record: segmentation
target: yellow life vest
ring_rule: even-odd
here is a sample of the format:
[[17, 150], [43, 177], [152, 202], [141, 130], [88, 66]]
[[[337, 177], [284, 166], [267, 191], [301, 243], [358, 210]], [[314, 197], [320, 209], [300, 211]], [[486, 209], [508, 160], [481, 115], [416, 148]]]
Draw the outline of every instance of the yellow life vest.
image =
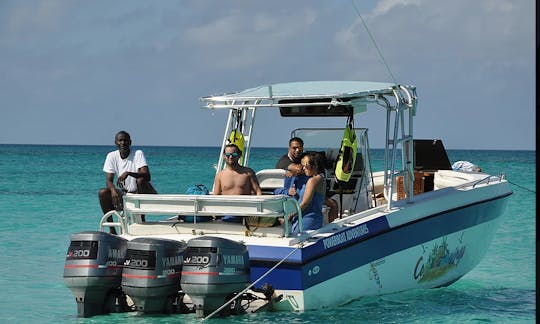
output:
[[239, 164], [243, 164], [244, 152], [244, 137], [242, 133], [236, 129], [235, 129], [231, 131], [231, 132], [228, 140], [229, 144], [234, 144], [239, 148], [241, 152], [241, 156], [239, 160]]
[[345, 129], [344, 134], [335, 169], [335, 173], [336, 179], [345, 182], [349, 181], [353, 171], [356, 159], [357, 151], [357, 138], [354, 130], [349, 123]]

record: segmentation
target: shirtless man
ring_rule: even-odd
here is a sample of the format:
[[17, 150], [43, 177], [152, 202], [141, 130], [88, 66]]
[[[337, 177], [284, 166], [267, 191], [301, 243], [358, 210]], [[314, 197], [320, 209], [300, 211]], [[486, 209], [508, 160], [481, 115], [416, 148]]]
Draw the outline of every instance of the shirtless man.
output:
[[239, 148], [233, 144], [228, 144], [224, 150], [224, 157], [226, 164], [225, 169], [217, 173], [214, 184], [214, 190], [213, 194], [218, 195], [249, 195], [253, 194], [260, 195], [262, 194], [259, 184], [254, 171], [250, 168], [242, 166], [238, 162], [242, 154]]

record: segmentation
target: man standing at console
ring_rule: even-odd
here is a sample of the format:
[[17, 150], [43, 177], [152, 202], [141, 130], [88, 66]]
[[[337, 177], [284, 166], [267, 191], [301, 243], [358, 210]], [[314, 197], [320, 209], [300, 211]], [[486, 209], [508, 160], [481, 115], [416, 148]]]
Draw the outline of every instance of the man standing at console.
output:
[[[300, 164], [301, 155], [303, 154], [304, 143], [302, 139], [298, 137], [294, 137], [289, 140], [289, 145], [287, 154], [285, 154], [280, 158], [276, 164], [275, 169], [283, 169], [297, 173], [301, 172], [302, 168]], [[291, 166], [295, 170], [289, 170], [290, 163], [295, 165]]]
[[[106, 187], [101, 189], [98, 194], [101, 208], [104, 214], [114, 209], [119, 210], [123, 210], [122, 197], [126, 192], [133, 193], [140, 193], [155, 194], [157, 193], [150, 182], [151, 178], [150, 172], [144, 155], [142, 150], [131, 151], [131, 139], [129, 134], [125, 131], [120, 131], [115, 136], [115, 144], [119, 149], [108, 153], [104, 163], [103, 170], [106, 174]], [[114, 183], [115, 174], [117, 176], [116, 187]], [[112, 215], [107, 221], [112, 222]], [[110, 232], [115, 232], [113, 227]]]

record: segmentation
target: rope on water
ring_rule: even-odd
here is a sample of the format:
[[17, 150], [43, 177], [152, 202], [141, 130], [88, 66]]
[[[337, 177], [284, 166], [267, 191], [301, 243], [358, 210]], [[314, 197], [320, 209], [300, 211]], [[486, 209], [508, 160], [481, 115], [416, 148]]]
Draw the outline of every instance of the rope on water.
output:
[[507, 182], [515, 186], [532, 193], [536, 194], [536, 191], [525, 187], [508, 180], [507, 178], [506, 180]]
[[299, 249], [301, 248], [301, 244], [294, 249], [286, 256], [282, 259], [275, 265], [260, 277], [238, 294], [212, 313], [206, 317], [201, 321], [204, 321], [210, 318], [221, 311], [224, 308], [231, 303], [236, 299], [241, 296], [247, 291], [250, 289], [261, 280], [265, 277], [282, 263], [287, 259], [295, 252]]

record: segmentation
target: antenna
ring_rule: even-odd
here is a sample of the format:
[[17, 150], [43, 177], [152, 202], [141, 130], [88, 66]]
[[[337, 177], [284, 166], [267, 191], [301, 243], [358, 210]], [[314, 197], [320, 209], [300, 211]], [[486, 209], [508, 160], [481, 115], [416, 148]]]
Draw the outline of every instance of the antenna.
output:
[[351, 0], [353, 6], [357, 14], [361, 20], [364, 27], [375, 47], [378, 53], [391, 78], [396, 85], [398, 84], [386, 61], [383, 56], [381, 51], [376, 42], [367, 25], [359, 11], [356, 5], [354, 0]]

